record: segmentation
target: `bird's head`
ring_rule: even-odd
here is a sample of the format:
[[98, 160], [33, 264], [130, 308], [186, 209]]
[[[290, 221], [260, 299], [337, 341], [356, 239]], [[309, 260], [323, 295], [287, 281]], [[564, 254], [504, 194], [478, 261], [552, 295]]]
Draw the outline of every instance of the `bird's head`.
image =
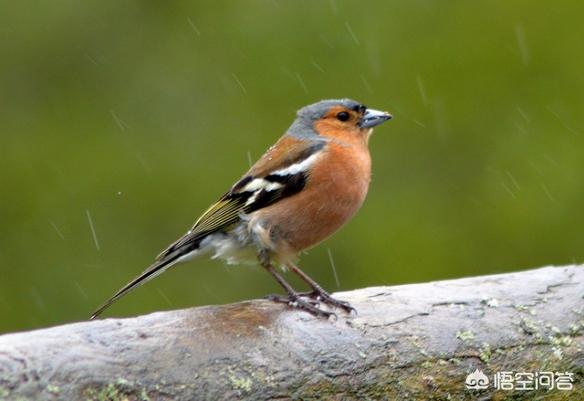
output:
[[392, 118], [389, 113], [372, 109], [356, 101], [349, 99], [341, 99], [337, 100], [324, 100], [302, 108], [297, 113], [297, 118], [289, 130], [289, 134], [300, 137], [317, 135], [331, 137], [337, 137], [340, 135], [357, 135], [367, 139], [373, 128]]

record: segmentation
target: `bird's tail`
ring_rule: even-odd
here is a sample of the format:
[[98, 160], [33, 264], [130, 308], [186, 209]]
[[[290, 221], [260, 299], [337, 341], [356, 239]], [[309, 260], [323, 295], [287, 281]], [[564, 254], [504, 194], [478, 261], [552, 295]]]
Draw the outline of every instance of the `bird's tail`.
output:
[[179, 253], [174, 254], [157, 261], [146, 269], [146, 270], [123, 287], [110, 298], [91, 315], [90, 320], [93, 320], [116, 301], [134, 289], [135, 289], [161, 274], [179, 261], [183, 254]]

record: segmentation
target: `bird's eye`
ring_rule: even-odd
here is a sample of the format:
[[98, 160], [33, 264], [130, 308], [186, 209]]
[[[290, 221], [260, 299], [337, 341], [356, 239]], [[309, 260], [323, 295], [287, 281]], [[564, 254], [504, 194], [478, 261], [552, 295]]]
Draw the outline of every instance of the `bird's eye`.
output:
[[344, 112], [340, 112], [336, 115], [337, 119], [344, 122], [349, 120], [350, 116], [351, 115], [347, 112], [346, 112], [342, 111]]

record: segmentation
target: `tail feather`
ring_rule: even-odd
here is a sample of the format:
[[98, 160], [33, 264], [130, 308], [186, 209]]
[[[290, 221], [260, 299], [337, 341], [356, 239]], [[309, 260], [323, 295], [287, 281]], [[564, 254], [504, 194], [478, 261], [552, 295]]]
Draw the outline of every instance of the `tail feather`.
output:
[[149, 267], [142, 273], [127, 284], [117, 292], [110, 298], [91, 315], [90, 320], [94, 319], [102, 313], [106, 309], [119, 299], [134, 289], [135, 289], [161, 274], [176, 263], [177, 263], [183, 254], [179, 253], [157, 261]]

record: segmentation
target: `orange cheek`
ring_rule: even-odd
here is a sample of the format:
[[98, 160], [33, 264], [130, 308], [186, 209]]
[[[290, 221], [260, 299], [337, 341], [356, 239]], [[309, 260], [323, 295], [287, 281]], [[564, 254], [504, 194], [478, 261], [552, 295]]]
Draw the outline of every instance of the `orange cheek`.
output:
[[315, 128], [320, 135], [327, 136], [335, 137], [341, 134], [353, 132], [355, 130], [351, 127], [345, 122], [342, 122], [336, 119], [324, 119], [315, 123]]
[[[349, 143], [362, 142], [367, 143], [369, 130], [362, 130], [355, 126], [348, 126], [347, 123], [332, 119], [324, 119], [315, 123], [315, 129], [320, 135], [344, 141]], [[349, 124], [353, 124], [350, 121]]]

